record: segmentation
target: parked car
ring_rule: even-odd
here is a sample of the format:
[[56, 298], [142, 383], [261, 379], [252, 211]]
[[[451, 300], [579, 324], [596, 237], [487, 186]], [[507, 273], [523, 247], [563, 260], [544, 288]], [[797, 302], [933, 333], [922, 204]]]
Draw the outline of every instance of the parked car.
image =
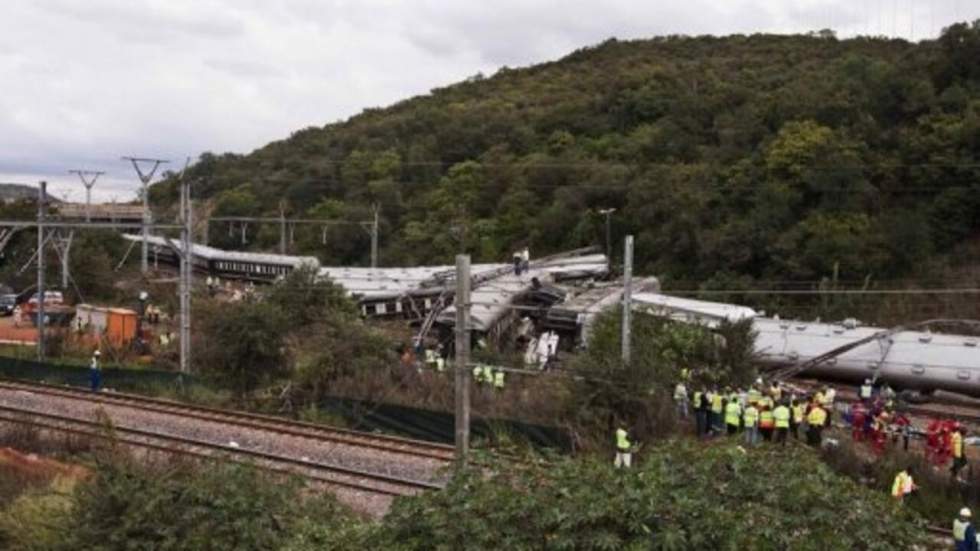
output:
[[17, 294], [4, 294], [0, 296], [0, 316], [5, 316], [12, 315], [17, 303]]

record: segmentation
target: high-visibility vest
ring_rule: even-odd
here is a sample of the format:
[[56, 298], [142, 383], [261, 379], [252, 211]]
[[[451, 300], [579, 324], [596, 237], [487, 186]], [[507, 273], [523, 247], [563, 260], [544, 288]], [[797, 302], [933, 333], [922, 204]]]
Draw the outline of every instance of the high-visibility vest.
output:
[[754, 387], [749, 389], [748, 394], [748, 402], [753, 403], [758, 402], [762, 397], [762, 393]]
[[494, 384], [495, 388], [500, 389], [504, 388], [504, 378], [505, 376], [503, 371], [498, 371], [493, 375], [494, 379]]
[[478, 384], [482, 382], [482, 374], [483, 370], [481, 366], [477, 366], [473, 368], [473, 376], [474, 382]]
[[800, 424], [803, 422], [805, 411], [805, 406], [802, 404], [797, 404], [792, 407], [793, 419], [796, 424]]
[[908, 475], [905, 471], [900, 471], [896, 476], [893, 482], [891, 493], [892, 497], [902, 497], [904, 494], [904, 489], [906, 485], [905, 480]]
[[961, 432], [957, 430], [958, 431], [953, 432], [951, 436], [953, 458], [959, 458], [963, 457], [963, 438]]
[[872, 394], [872, 390], [873, 390], [871, 385], [862, 385], [860, 388], [860, 398], [865, 399], [869, 399]]
[[970, 525], [969, 521], [963, 521], [959, 519], [955, 519], [953, 525], [953, 537], [956, 542], [963, 542], [966, 538], [966, 532]]
[[703, 393], [700, 391], [696, 391], [693, 397], [693, 401], [695, 408], [699, 408], [701, 403], [701, 397]]
[[774, 419], [772, 410], [765, 410], [765, 409], [760, 412], [759, 417], [759, 428], [773, 428], [774, 424]]
[[674, 399], [679, 402], [682, 401], [686, 401], [687, 395], [687, 391], [685, 386], [680, 382], [675, 388], [674, 395]]
[[814, 396], [813, 400], [818, 403], [822, 405], [822, 403], [823, 405], [825, 400], [823, 392], [817, 392]]
[[814, 406], [811, 410], [807, 418], [808, 423], [812, 426], [823, 426], [826, 421], [827, 415], [826, 411], [818, 406]]
[[775, 422], [776, 428], [789, 428], [790, 417], [790, 413], [789, 409], [785, 406], [780, 405], [772, 412]]
[[712, 404], [711, 408], [713, 413], [720, 414], [723, 412], [723, 396], [720, 394], [714, 394], [712, 397]]
[[753, 405], [749, 405], [745, 410], [744, 415], [744, 423], [746, 427], [753, 427], [757, 424], [759, 417], [759, 412]]
[[619, 428], [616, 432], [617, 449], [622, 452], [626, 452], [630, 450], [631, 444], [628, 438], [627, 432], [624, 428]]
[[737, 401], [730, 401], [725, 408], [725, 421], [727, 425], [733, 425], [738, 426], [740, 422], [741, 408]]
[[914, 487], [914, 482], [912, 477], [904, 469], [897, 474], [894, 480], [892, 488], [892, 496], [897, 498], [902, 497], [911, 493]]

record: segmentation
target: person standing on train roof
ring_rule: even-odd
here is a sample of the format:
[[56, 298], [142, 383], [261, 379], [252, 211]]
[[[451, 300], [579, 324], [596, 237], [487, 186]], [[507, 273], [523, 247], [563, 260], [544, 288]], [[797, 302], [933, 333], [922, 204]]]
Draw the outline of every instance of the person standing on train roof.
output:
[[101, 385], [100, 350], [95, 350], [91, 359], [89, 372], [90, 386], [92, 392], [99, 392]]

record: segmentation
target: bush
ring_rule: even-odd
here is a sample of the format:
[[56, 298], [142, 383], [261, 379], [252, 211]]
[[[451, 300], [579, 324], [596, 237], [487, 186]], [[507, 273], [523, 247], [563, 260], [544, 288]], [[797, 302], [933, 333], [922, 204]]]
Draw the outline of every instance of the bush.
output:
[[835, 474], [811, 451], [796, 445], [780, 451], [772, 448], [746, 451], [730, 443], [707, 445], [674, 439], [653, 451], [632, 470], [617, 471], [606, 460], [565, 460], [549, 466], [507, 470], [488, 476], [481, 472], [469, 472], [454, 479], [445, 491], [397, 500], [371, 545], [376, 548], [441, 550], [466, 549], [786, 549], [805, 550], [844, 549], [909, 549], [923, 537], [913, 521], [916, 517], [879, 492], [868, 491], [848, 479]]
[[126, 460], [117, 459], [100, 463], [95, 480], [79, 486], [72, 499], [72, 511], [57, 549], [69, 549], [240, 550], [289, 548], [296, 549], [325, 548], [338, 541], [337, 534], [346, 534], [352, 519], [349, 512], [329, 496], [312, 497], [303, 493], [297, 481], [268, 476], [251, 467], [235, 465], [196, 466], [188, 464], [159, 465], [151, 468], [138, 466]]

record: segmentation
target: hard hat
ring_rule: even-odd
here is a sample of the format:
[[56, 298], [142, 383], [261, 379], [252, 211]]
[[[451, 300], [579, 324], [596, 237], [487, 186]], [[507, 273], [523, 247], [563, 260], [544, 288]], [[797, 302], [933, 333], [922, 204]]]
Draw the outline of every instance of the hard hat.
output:
[[97, 350], [93, 352], [95, 356], [100, 356], [100, 352], [101, 351]]
[[968, 518], [972, 516], [969, 508], [964, 507], [960, 510], [959, 514], [961, 517], [965, 517]]
[[869, 379], [865, 379], [864, 383], [866, 384], [870, 384], [871, 382], [871, 380]]

